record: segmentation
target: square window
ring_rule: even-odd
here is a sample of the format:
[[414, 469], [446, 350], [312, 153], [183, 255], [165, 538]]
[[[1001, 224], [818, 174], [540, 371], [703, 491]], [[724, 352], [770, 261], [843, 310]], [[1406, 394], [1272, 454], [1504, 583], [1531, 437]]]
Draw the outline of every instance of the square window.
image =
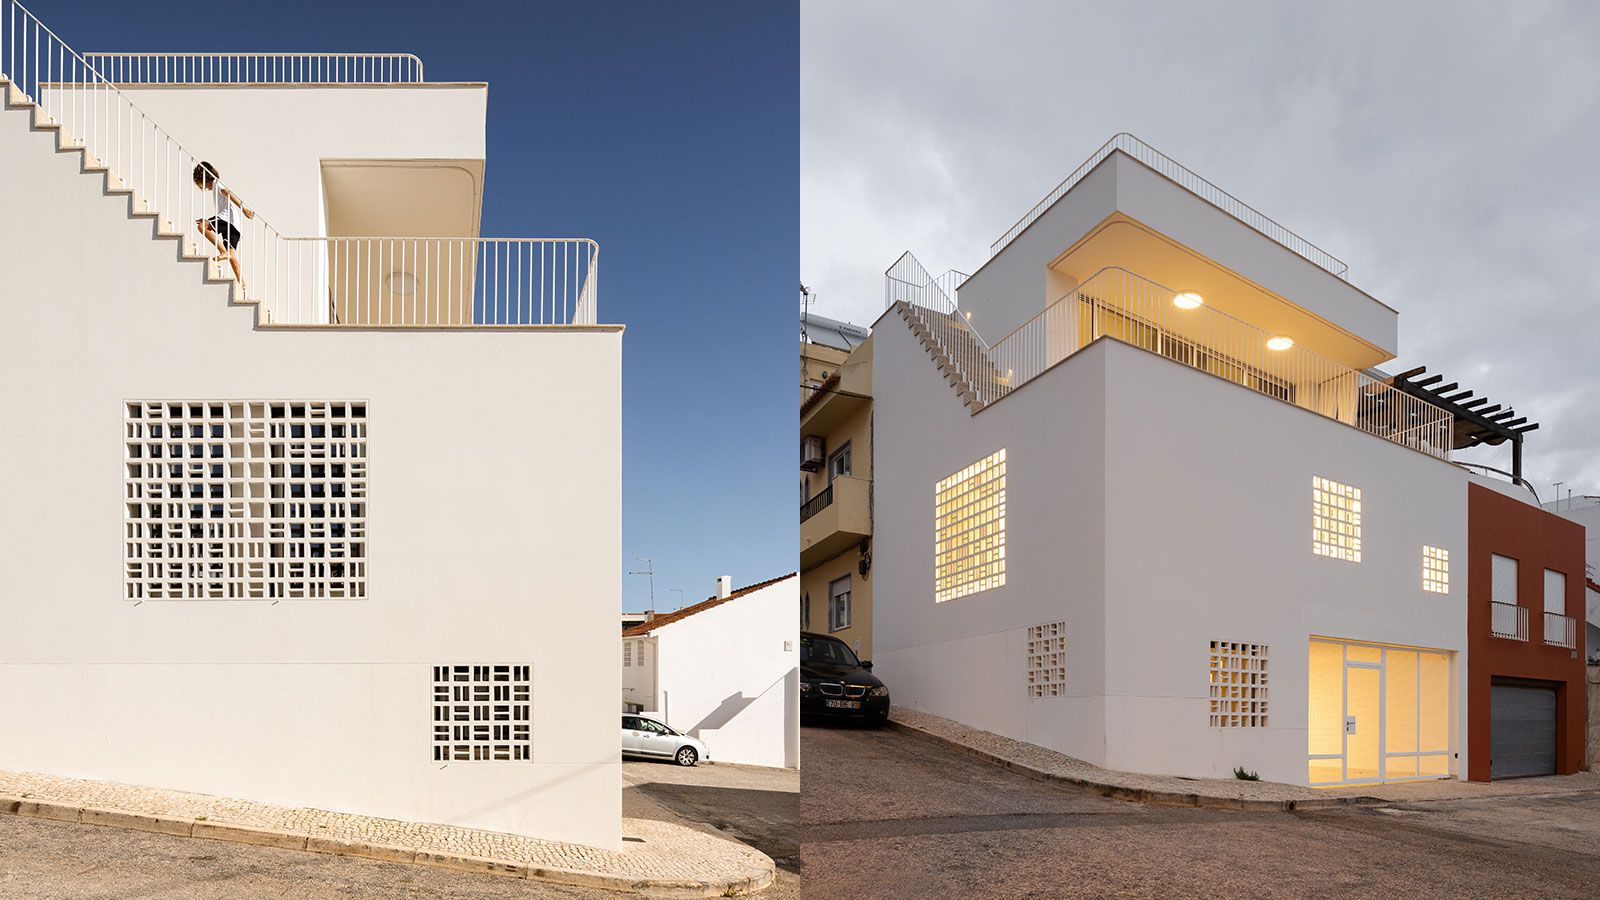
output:
[[1006, 450], [1002, 449], [938, 482], [935, 487], [935, 545], [934, 549], [936, 602], [943, 602], [1005, 585]]
[[1449, 555], [1446, 549], [1423, 545], [1423, 591], [1445, 594], [1449, 594]]
[[1317, 476], [1313, 477], [1313, 551], [1317, 555], [1359, 563], [1361, 558], [1361, 530], [1362, 508], [1360, 489]]

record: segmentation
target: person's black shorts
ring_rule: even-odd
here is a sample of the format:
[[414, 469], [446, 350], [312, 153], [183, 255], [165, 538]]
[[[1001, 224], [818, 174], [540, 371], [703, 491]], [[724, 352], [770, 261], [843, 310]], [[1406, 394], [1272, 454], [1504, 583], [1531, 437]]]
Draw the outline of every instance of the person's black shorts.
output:
[[213, 216], [205, 221], [217, 232], [225, 249], [234, 249], [237, 245], [241, 236], [239, 230], [231, 223], [219, 216]]

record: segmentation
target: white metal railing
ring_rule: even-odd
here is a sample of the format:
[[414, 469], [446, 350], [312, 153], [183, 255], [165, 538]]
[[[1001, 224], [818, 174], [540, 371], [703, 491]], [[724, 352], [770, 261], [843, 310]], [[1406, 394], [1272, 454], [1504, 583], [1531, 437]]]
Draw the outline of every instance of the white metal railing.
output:
[[1576, 648], [1576, 623], [1574, 617], [1552, 612], [1545, 612], [1543, 619], [1543, 639], [1545, 644], [1565, 648], [1572, 649]]
[[[242, 221], [238, 251], [245, 299], [262, 304], [264, 325], [418, 325], [435, 326], [592, 324], [597, 321], [598, 247], [587, 239], [373, 238], [288, 237], [257, 214]], [[62, 146], [83, 147], [89, 164], [108, 168], [115, 183], [132, 192], [134, 213], [155, 215], [162, 233], [179, 235], [188, 254], [215, 255], [215, 249], [200, 236], [196, 222], [215, 214], [211, 192], [197, 187], [192, 176], [201, 159], [155, 122], [134, 101], [15, 0], [0, 0], [0, 73], [60, 130]]]
[[1495, 637], [1521, 641], [1528, 641], [1528, 625], [1527, 608], [1516, 604], [1491, 601], [1491, 618], [1490, 625], [1491, 635]]
[[991, 257], [997, 254], [1100, 163], [1114, 151], [1122, 151], [1182, 187], [1267, 237], [1339, 278], [1347, 278], [1347, 264], [1294, 233], [1131, 134], [1123, 132], [1115, 135], [1069, 175], [990, 246]]
[[417, 55], [406, 53], [326, 53], [84, 52], [83, 59], [109, 81], [118, 84], [373, 84], [418, 83], [423, 81], [423, 64]]
[[1363, 373], [1297, 345], [1274, 351], [1267, 343], [1274, 335], [1209, 306], [1182, 309], [1173, 302], [1178, 292], [1118, 267], [1105, 268], [1009, 334], [991, 344], [978, 335], [947, 290], [907, 253], [886, 273], [890, 303], [900, 299], [927, 311], [918, 313], [982, 405], [992, 403], [1099, 338], [1108, 337], [1139, 347], [1446, 461], [1452, 450], [1454, 418], [1449, 412]]
[[262, 251], [264, 317], [273, 324], [321, 324], [355, 326], [411, 325], [422, 326], [595, 324], [599, 245], [588, 239], [410, 238], [384, 237], [292, 237]]
[[934, 337], [950, 366], [981, 403], [994, 393], [979, 386], [992, 381], [995, 373], [988, 346], [970, 325], [954, 299], [956, 289], [966, 276], [953, 270], [937, 278], [931, 275], [910, 252], [905, 252], [886, 272], [886, 307], [904, 301], [912, 314]]

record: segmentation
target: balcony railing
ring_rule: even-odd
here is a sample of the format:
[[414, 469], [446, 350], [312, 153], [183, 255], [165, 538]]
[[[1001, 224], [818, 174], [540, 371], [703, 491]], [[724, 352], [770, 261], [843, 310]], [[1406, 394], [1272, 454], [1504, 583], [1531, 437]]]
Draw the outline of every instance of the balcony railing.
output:
[[802, 504], [800, 508], [800, 521], [803, 523], [833, 503], [834, 497], [833, 485], [830, 483], [825, 489]]
[[[285, 236], [259, 214], [242, 222], [237, 252], [245, 301], [261, 304], [261, 323], [276, 326], [320, 325], [442, 327], [593, 324], [597, 321], [598, 246], [588, 239], [424, 238]], [[90, 61], [69, 47], [16, 0], [0, 0], [0, 72], [59, 129], [61, 147], [83, 149], [88, 166], [106, 168], [112, 188], [131, 192], [134, 214], [155, 216], [161, 233], [180, 236], [188, 253], [215, 254], [194, 223], [215, 213], [210, 192], [197, 189], [192, 176], [200, 158], [179, 143]], [[376, 75], [398, 65], [398, 77], [421, 76], [420, 63], [407, 70], [402, 54], [299, 54], [345, 60], [337, 72]], [[296, 55], [244, 54], [254, 59]], [[211, 263], [226, 272], [227, 263]]]
[[984, 406], [995, 401], [1101, 337], [1111, 337], [1446, 461], [1453, 445], [1454, 416], [1437, 406], [1300, 346], [1270, 349], [1271, 334], [1209, 306], [1185, 309], [1174, 304], [1178, 292], [1120, 268], [1103, 269], [1010, 334], [990, 345], [977, 335], [942, 285], [907, 254], [887, 272], [889, 301], [904, 300], [929, 311], [920, 316], [941, 342], [947, 356]]
[[251, 250], [247, 241], [244, 250], [251, 275], [251, 294], [265, 304], [266, 321], [274, 325], [402, 326], [490, 326], [595, 324], [599, 245], [589, 239], [527, 239], [332, 237], [328, 238], [289, 238]]
[[1519, 605], [1493, 601], [1489, 604], [1491, 609], [1490, 630], [1493, 637], [1522, 641], [1528, 641], [1528, 625], [1527, 608]]
[[406, 53], [296, 53], [84, 52], [83, 60], [113, 84], [390, 84], [423, 82], [423, 64], [417, 55]]
[[1543, 620], [1544, 632], [1543, 639], [1545, 644], [1558, 647], [1572, 649], [1576, 648], [1576, 623], [1573, 617], [1551, 612], [1545, 612]]
[[991, 257], [998, 253], [1114, 151], [1122, 151], [1251, 228], [1341, 279], [1347, 277], [1348, 266], [1342, 261], [1294, 233], [1131, 134], [1118, 132], [991, 245]]

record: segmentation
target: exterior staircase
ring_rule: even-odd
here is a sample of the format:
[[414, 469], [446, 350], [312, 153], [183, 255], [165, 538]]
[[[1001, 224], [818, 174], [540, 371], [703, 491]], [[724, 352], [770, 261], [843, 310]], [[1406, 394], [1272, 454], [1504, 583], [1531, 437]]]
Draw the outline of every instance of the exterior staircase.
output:
[[971, 333], [955, 327], [955, 317], [924, 308], [919, 308], [905, 301], [896, 301], [895, 306], [896, 311], [919, 340], [942, 375], [971, 413], [975, 414], [987, 405], [980, 396], [978, 386], [973, 384], [954, 362], [952, 352], [931, 328], [928, 319], [941, 320], [950, 327], [939, 329], [948, 335], [965, 334], [969, 342], [966, 350], [978, 349], [978, 343]]
[[133, 218], [151, 220], [153, 224], [153, 240], [178, 242], [179, 261], [200, 264], [203, 268], [203, 280], [209, 284], [225, 284], [229, 286], [229, 301], [235, 304], [247, 304], [243, 288], [235, 281], [231, 269], [226, 263], [213, 260], [208, 244], [203, 250], [196, 238], [185, 233], [181, 227], [165, 218], [119, 176], [97, 158], [60, 123], [55, 121], [30, 97], [24, 93], [4, 73], [0, 73], [0, 96], [4, 96], [0, 111], [27, 111], [30, 130], [50, 136], [56, 152], [79, 154], [83, 174], [102, 178], [105, 196], [127, 199], [129, 213]]

